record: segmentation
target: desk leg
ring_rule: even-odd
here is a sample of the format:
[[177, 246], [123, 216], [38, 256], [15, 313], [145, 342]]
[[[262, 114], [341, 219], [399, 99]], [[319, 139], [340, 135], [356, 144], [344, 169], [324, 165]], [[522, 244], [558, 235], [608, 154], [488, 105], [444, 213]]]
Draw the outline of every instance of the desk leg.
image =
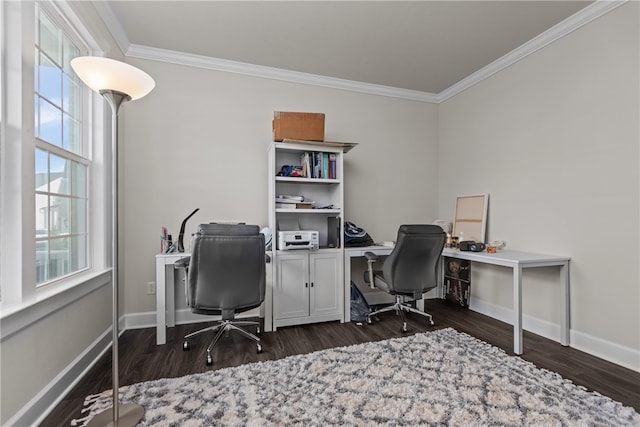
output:
[[345, 324], [351, 322], [350, 316], [351, 306], [350, 308], [351, 292], [350, 288], [351, 278], [351, 258], [345, 250], [344, 263], [344, 285], [343, 289], [344, 299], [344, 311], [343, 315]]
[[523, 353], [523, 342], [522, 319], [522, 266], [517, 266], [513, 268], [513, 286], [514, 308], [514, 322], [513, 326], [514, 338], [514, 353], [520, 355]]
[[156, 263], [156, 345], [166, 344], [166, 289], [165, 268], [165, 264], [163, 260], [157, 260]]
[[175, 270], [173, 262], [170, 264], [165, 266], [166, 296], [166, 325], [169, 327], [175, 327]]
[[568, 261], [561, 266], [561, 305], [563, 312], [561, 319], [561, 332], [560, 341], [563, 346], [570, 346], [570, 286], [569, 263]]

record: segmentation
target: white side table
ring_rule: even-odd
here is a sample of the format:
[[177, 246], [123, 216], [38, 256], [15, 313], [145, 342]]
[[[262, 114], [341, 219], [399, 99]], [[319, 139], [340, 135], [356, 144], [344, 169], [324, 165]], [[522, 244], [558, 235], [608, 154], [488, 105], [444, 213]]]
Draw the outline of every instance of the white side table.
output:
[[166, 344], [166, 328], [175, 326], [175, 298], [174, 275], [174, 269], [173, 264], [180, 259], [190, 256], [190, 253], [184, 252], [180, 253], [156, 254], [156, 345]]

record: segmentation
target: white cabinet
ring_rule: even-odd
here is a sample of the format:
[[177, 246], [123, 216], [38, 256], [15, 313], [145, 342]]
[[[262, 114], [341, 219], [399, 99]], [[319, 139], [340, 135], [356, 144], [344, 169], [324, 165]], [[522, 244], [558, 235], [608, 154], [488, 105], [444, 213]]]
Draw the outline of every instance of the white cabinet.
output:
[[342, 266], [341, 267], [342, 253], [338, 250], [326, 250], [324, 251], [291, 251], [287, 253], [278, 255], [276, 263], [277, 276], [274, 293], [274, 328], [281, 326], [336, 320], [343, 320]]
[[[344, 322], [343, 243], [344, 205], [343, 160], [345, 147], [322, 143], [300, 142], [273, 142], [268, 149], [268, 201], [269, 227], [273, 233], [273, 258], [272, 319], [265, 318], [265, 331], [274, 330], [280, 326], [338, 320]], [[319, 232], [319, 250], [298, 249], [294, 250], [282, 250], [276, 247], [279, 230], [301, 229]], [[303, 196], [306, 203], [313, 202], [312, 206], [281, 203], [282, 196]], [[287, 174], [285, 166], [304, 166], [306, 159], [311, 159], [302, 173]], [[306, 173], [313, 170], [314, 162], [319, 163], [314, 172]]]

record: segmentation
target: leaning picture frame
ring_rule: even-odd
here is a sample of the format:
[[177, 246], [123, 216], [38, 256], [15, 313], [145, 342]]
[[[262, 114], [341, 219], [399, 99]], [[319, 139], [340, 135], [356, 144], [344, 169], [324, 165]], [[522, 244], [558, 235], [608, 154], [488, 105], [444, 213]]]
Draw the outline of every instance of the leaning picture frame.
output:
[[453, 236], [461, 237], [465, 240], [486, 243], [487, 214], [489, 194], [475, 194], [477, 195], [458, 196], [456, 200], [455, 212], [453, 230]]

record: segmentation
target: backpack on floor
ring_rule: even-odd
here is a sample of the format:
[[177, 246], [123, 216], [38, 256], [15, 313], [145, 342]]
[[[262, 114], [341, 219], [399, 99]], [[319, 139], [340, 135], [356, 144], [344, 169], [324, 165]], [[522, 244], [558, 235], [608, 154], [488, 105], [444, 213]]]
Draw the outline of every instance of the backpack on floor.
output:
[[372, 311], [369, 305], [366, 301], [363, 294], [357, 287], [353, 281], [351, 281], [350, 288], [350, 303], [351, 309], [350, 313], [351, 321], [358, 322], [363, 322], [367, 320], [368, 314]]

